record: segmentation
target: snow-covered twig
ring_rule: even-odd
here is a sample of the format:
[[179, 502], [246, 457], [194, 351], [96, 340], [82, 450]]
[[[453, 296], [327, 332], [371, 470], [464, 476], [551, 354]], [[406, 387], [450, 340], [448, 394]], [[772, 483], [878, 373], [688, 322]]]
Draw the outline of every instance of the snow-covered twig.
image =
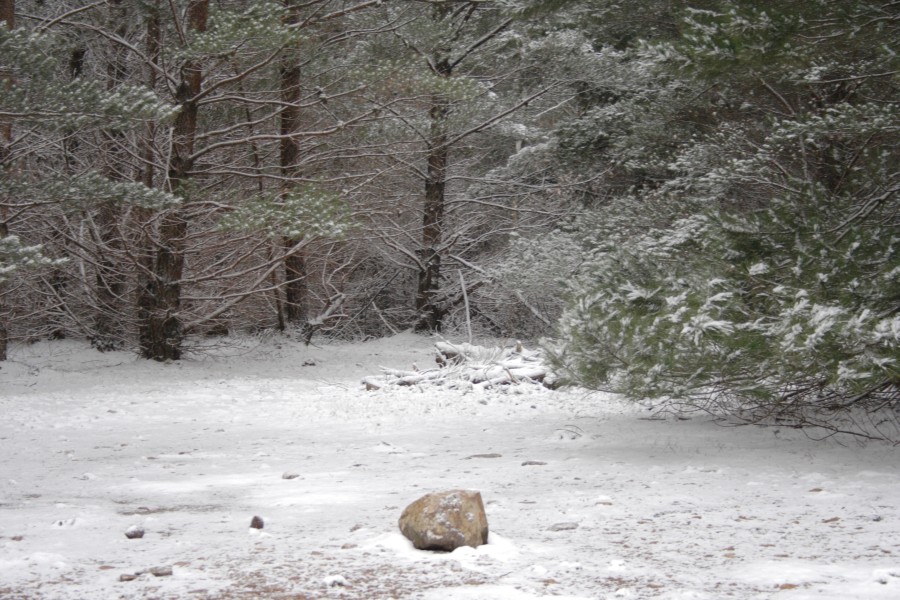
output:
[[491, 348], [465, 343], [455, 344], [447, 342], [439, 342], [435, 344], [437, 354], [436, 362], [440, 365], [438, 369], [405, 371], [383, 367], [381, 376], [366, 377], [363, 382], [367, 390], [417, 385], [441, 386], [453, 389], [461, 387], [483, 389], [504, 385], [530, 384], [552, 387], [556, 380], [544, 364], [540, 352], [527, 350], [519, 343], [509, 348]]

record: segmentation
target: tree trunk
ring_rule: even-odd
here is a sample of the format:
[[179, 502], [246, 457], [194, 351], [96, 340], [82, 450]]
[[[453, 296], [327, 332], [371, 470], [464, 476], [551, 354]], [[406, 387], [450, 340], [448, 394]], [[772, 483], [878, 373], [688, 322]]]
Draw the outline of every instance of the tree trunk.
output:
[[[6, 286], [0, 281], [0, 361], [7, 360], [9, 335], [8, 328], [8, 310], [5, 305], [4, 298]], [[10, 157], [9, 146], [12, 141], [12, 123], [3, 120], [0, 124], [0, 166], [4, 169], [8, 168]], [[6, 27], [11, 30], [15, 28], [15, 0], [0, 0], [0, 21], [4, 22]], [[5, 203], [0, 208], [0, 239], [4, 238], [9, 235], [8, 220], [8, 213]], [[0, 85], [5, 86], [9, 84], [11, 74], [0, 72]]]
[[[136, 207], [133, 211], [133, 221], [139, 232], [136, 245], [137, 287], [137, 311], [139, 323], [139, 346], [143, 355], [148, 352], [151, 341], [149, 331], [145, 329], [146, 310], [152, 307], [151, 300], [148, 295], [153, 286], [153, 267], [154, 263], [152, 235], [153, 212], [147, 208]], [[149, 90], [155, 90], [157, 83], [157, 72], [155, 66], [159, 64], [161, 44], [161, 18], [158, 1], [148, 7], [145, 42], [147, 58], [150, 63], [146, 69], [145, 82]], [[142, 146], [142, 163], [140, 179], [147, 188], [155, 187], [156, 172], [155, 167], [156, 153], [155, 148], [156, 124], [151, 121], [147, 123]]]
[[[445, 192], [449, 154], [446, 119], [449, 109], [449, 100], [441, 94], [434, 94], [432, 98], [429, 114], [430, 124], [424, 203], [422, 246], [418, 253], [422, 266], [418, 275], [418, 284], [415, 304], [417, 319], [414, 329], [418, 331], [440, 331], [444, 312], [438, 301], [438, 294], [440, 289], [441, 263], [440, 245], [442, 240], [444, 224]], [[445, 59], [437, 65], [436, 72], [443, 77], [449, 77], [453, 70]]]
[[[161, 48], [161, 18], [158, 0], [148, 7], [146, 38], [146, 53], [149, 64], [146, 69], [145, 83], [148, 89], [152, 91], [156, 89], [157, 81], [157, 72], [155, 67], [159, 65], [159, 60]], [[149, 120], [143, 142], [143, 162], [140, 179], [146, 187], [153, 188], [155, 184], [155, 171], [154, 167], [155, 161], [154, 141], [156, 133], [156, 124]]]
[[[122, 339], [121, 322], [123, 299], [126, 288], [126, 279], [117, 263], [125, 245], [118, 231], [122, 208], [112, 203], [105, 203], [100, 206], [97, 218], [97, 229], [99, 250], [95, 280], [95, 309], [91, 345], [102, 352], [120, 348]], [[108, 179], [121, 181], [128, 178], [122, 170], [126, 162], [121, 147], [125, 139], [121, 132], [107, 131], [102, 134], [106, 146], [104, 154], [105, 174]], [[107, 89], [112, 91], [124, 82], [127, 74], [127, 67], [124, 47], [112, 42], [107, 70]], [[122, 5], [122, 0], [111, 0], [109, 19], [117, 34], [124, 38], [126, 34], [127, 8]]]
[[[140, 344], [142, 357], [161, 361], [181, 358], [184, 332], [180, 313], [181, 303], [181, 283], [184, 267], [184, 246], [188, 228], [184, 206], [167, 211], [162, 217], [158, 230], [159, 241], [152, 270], [139, 296]], [[194, 144], [197, 127], [198, 105], [196, 99], [202, 87], [202, 72], [198, 64], [188, 60], [182, 67], [180, 83], [176, 92], [176, 100], [180, 109], [173, 126], [172, 144], [167, 173], [170, 189], [175, 194], [183, 194], [184, 186], [191, 174]], [[188, 30], [196, 32], [206, 31], [209, 0], [194, 0], [187, 7]]]
[[[308, 289], [306, 280], [307, 274], [305, 257], [301, 249], [290, 253], [284, 259], [285, 287], [284, 320], [287, 326], [304, 328], [307, 324]], [[280, 114], [279, 132], [281, 136], [290, 136], [298, 130], [300, 125], [301, 73], [298, 58], [292, 48], [288, 48], [282, 60], [280, 76], [281, 99], [283, 103], [283, 108]], [[280, 141], [280, 168], [283, 179], [282, 193], [287, 194], [296, 184], [291, 180], [297, 175], [299, 156], [299, 143], [294, 137], [282, 137]], [[289, 23], [298, 23], [299, 16], [293, 0], [284, 0], [284, 4], [289, 10], [287, 17]], [[282, 243], [286, 251], [298, 244], [302, 240], [285, 238]]]

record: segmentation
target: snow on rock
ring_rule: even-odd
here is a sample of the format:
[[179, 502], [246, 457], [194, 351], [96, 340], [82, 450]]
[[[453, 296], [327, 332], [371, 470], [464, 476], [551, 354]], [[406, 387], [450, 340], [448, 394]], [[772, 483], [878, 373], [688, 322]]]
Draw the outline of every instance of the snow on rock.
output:
[[489, 530], [481, 495], [478, 491], [464, 490], [452, 490], [450, 491], [427, 494], [406, 507], [399, 520], [399, 527], [404, 536], [410, 540], [417, 549], [427, 550], [452, 551], [463, 546], [474, 547], [487, 543]]
[[323, 578], [323, 582], [326, 587], [347, 587], [350, 585], [348, 580], [344, 576], [340, 575], [334, 575]]

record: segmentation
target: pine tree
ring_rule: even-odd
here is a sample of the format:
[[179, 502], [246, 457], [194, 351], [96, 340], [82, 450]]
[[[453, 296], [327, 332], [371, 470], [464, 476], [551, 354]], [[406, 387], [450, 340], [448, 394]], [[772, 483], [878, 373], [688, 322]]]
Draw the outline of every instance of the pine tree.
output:
[[[3, 321], [24, 309], [37, 316], [43, 303], [58, 316], [69, 308], [60, 294], [65, 286], [64, 258], [55, 246], [65, 228], [60, 225], [79, 213], [86, 214], [101, 206], [156, 206], [173, 202], [172, 196], [129, 181], [113, 178], [89, 166], [76, 165], [72, 151], [85, 136], [104, 130], [115, 136], [130, 131], [149, 120], [165, 120], [171, 115], [171, 108], [143, 87], [130, 85], [109, 86], [81, 75], [84, 68], [84, 51], [76, 46], [69, 53], [68, 64], [57, 58], [67, 54], [68, 39], [39, 26], [33, 30], [5, 27], [0, 34], [0, 53], [7, 72], [0, 99], [0, 109], [5, 120], [1, 191], [3, 198], [3, 250], [0, 256], [5, 277], [16, 282], [2, 291]], [[13, 24], [14, 6], [11, 2], [3, 5], [8, 24]], [[58, 320], [45, 313], [38, 318], [53, 326]], [[40, 267], [53, 267], [46, 281]], [[89, 337], [92, 327], [84, 321], [83, 334]], [[13, 138], [13, 130], [21, 132]]]
[[[760, 7], [759, 3], [720, 2], [713, 10], [686, 10], [677, 40], [670, 44], [646, 45], [644, 51], [676, 85], [663, 112], [681, 120], [669, 145], [647, 148], [647, 134], [635, 126], [609, 138], [607, 145], [628, 153], [625, 170], [653, 176], [583, 222], [581, 240], [592, 256], [562, 322], [558, 359], [575, 378], [590, 385], [617, 389], [636, 399], [655, 398], [683, 408], [724, 411], [751, 419], [776, 416], [801, 424], [813, 423], [837, 429], [858, 410], [893, 413], [898, 402], [898, 322], [897, 119], [893, 78], [898, 61], [882, 40], [897, 34], [891, 7], [869, 2], [822, 2]], [[847, 427], [876, 438], [897, 435], [875, 421]]]

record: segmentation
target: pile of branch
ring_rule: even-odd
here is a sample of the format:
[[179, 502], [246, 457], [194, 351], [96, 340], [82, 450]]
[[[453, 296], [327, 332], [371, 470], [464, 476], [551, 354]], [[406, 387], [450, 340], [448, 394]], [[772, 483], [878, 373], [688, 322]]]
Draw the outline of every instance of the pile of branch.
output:
[[488, 348], [465, 343], [455, 344], [440, 342], [435, 345], [438, 368], [421, 370], [413, 364], [413, 370], [408, 371], [386, 368], [382, 368], [382, 375], [366, 377], [362, 382], [368, 390], [378, 390], [386, 387], [405, 386], [438, 386], [450, 389], [487, 389], [495, 386], [529, 384], [553, 388], [557, 380], [543, 363], [540, 352], [527, 350], [519, 343], [510, 348]]

